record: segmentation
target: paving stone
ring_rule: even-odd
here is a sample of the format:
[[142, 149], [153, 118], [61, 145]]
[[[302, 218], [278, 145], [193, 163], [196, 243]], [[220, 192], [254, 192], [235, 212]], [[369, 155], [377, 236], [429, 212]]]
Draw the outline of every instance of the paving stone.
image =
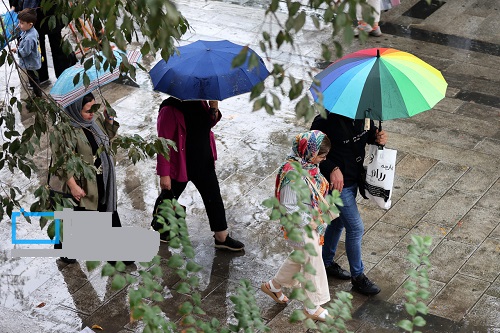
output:
[[478, 201], [477, 206], [484, 208], [486, 208], [492, 210], [499, 210], [500, 208], [500, 202], [498, 199], [500, 196], [500, 178], [492, 187], [488, 189], [488, 190], [482, 198]]
[[459, 274], [457, 274], [452, 279], [429, 305], [429, 312], [456, 321], [460, 321], [471, 307], [480, 299], [481, 295], [487, 288], [489, 284], [481, 280]]
[[302, 311], [303, 305], [297, 301], [293, 301], [285, 307], [285, 309], [276, 316], [270, 321], [268, 325], [272, 332], [289, 333], [304, 333], [308, 331], [302, 323], [298, 323], [292, 324], [289, 321], [290, 316], [294, 310], [298, 310]]
[[479, 195], [470, 194], [466, 192], [458, 191], [452, 188], [442, 196], [439, 200], [422, 219], [422, 222], [427, 222], [450, 228], [455, 226], [467, 213], [472, 208], [479, 198]]
[[448, 239], [479, 246], [485, 239], [500, 223], [500, 212], [478, 208], [474, 208], [469, 212], [460, 220], [447, 237]]
[[468, 151], [468, 153], [464, 154], [462, 149], [436, 142], [432, 144], [432, 149], [430, 146], [428, 140], [424, 140], [417, 137], [409, 136], [404, 134], [392, 133], [391, 138], [391, 147], [400, 150], [425, 156], [429, 158], [435, 158], [443, 163], [454, 164], [459, 160], [461, 165], [470, 167], [477, 167], [489, 172], [496, 174], [500, 173], [500, 165], [496, 163], [491, 163], [491, 155], [473, 151]]
[[379, 220], [382, 222], [387, 223], [410, 229], [419, 221], [439, 199], [439, 196], [424, 192], [410, 190]]
[[498, 123], [500, 120], [500, 108], [494, 108], [490, 106], [487, 106], [476, 103], [468, 102], [464, 102], [456, 111], [456, 113], [472, 118], [477, 118], [492, 123]]
[[370, 273], [366, 275], [381, 288], [381, 292], [376, 297], [380, 299], [387, 299], [400, 287], [407, 277], [407, 272], [413, 265], [407, 260], [403, 258], [387, 255], [373, 268], [368, 272]]
[[[428, 299], [424, 300], [420, 299], [424, 304], [428, 305], [443, 288], [446, 284], [445, 283], [429, 279], [429, 288], [426, 289], [430, 294]], [[403, 286], [403, 284], [411, 278], [409, 276], [403, 283], [388, 299], [389, 302], [402, 305], [406, 302], [406, 297], [405, 295], [407, 291]]]
[[486, 292], [485, 293], [491, 296], [498, 298], [500, 297], [500, 275], [490, 286]]
[[471, 168], [453, 185], [453, 189], [455, 189], [465, 193], [468, 195], [474, 195], [476, 194], [483, 195], [486, 191], [499, 176], [478, 168]]
[[487, 295], [483, 295], [477, 303], [465, 317], [464, 319], [473, 324], [478, 325], [494, 327], [498, 327], [500, 322], [500, 298]]
[[101, 326], [104, 330], [113, 332], [114, 331], [118, 331], [124, 327], [130, 320], [128, 293], [126, 288], [122, 290], [106, 303], [97, 311], [87, 318], [83, 319], [83, 325], [90, 327], [95, 324]]
[[475, 250], [475, 246], [449, 240], [445, 238], [439, 244], [431, 253], [429, 257], [432, 266], [429, 270], [429, 278], [439, 281], [447, 283], [449, 282]]
[[377, 263], [385, 257], [397, 243], [408, 231], [408, 229], [381, 222], [377, 222], [363, 237], [363, 258], [369, 261]]
[[464, 101], [454, 98], [445, 97], [445, 98], [436, 104], [433, 108], [433, 110], [438, 110], [443, 112], [454, 113], [465, 103]]
[[414, 189], [417, 190], [434, 194], [439, 195], [443, 195], [462, 175], [466, 172], [468, 168], [464, 166], [455, 164], [450, 164], [440, 161], [423, 177], [415, 184]]
[[451, 228], [444, 227], [437, 224], [421, 221], [412, 228], [408, 232], [394, 247], [389, 254], [395, 256], [405, 258], [408, 254], [407, 247], [414, 242], [412, 242], [411, 238], [413, 235], [420, 236], [430, 236], [432, 239], [432, 244], [429, 250], [432, 251], [441, 241], [449, 232]]
[[500, 275], [500, 241], [495, 239], [487, 238], [479, 247], [460, 270], [461, 273], [471, 275], [487, 281], [492, 282]]
[[[377, 207], [371, 205], [369, 206], [364, 204], [359, 204], [358, 207], [364, 226], [365, 230], [365, 232], [371, 228], [386, 212], [386, 211], [382, 209], [377, 206]], [[363, 203], [366, 202], [372, 204], [371, 200], [363, 200]]]
[[489, 138], [485, 138], [485, 139], [478, 143], [478, 145], [474, 149], [494, 156], [500, 156], [500, 140], [491, 139]]

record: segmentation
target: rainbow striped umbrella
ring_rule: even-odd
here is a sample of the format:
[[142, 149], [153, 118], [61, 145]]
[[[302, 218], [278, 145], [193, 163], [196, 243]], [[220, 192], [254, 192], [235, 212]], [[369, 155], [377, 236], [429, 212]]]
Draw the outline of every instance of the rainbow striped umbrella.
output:
[[447, 84], [440, 71], [413, 55], [409, 53], [390, 48], [372, 48], [355, 52], [347, 55], [332, 64], [314, 77], [320, 82], [320, 86], [313, 84], [310, 89], [315, 101], [320, 102], [322, 95], [324, 108], [331, 112], [346, 116], [352, 119], [370, 118], [374, 120], [385, 120], [410, 117], [419, 113], [430, 109], [445, 97]]

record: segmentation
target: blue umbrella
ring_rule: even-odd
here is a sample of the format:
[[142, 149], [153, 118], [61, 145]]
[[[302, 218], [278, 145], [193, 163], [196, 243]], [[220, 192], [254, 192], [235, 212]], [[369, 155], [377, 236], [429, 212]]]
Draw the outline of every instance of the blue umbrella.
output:
[[[269, 74], [262, 59], [252, 50], [248, 48], [247, 59], [243, 65], [233, 68], [232, 61], [240, 52], [244, 46], [235, 44], [226, 40], [220, 41], [199, 41], [178, 48], [179, 54], [172, 55], [166, 63], [162, 58], [149, 72], [152, 80], [154, 89], [168, 94], [182, 100], [220, 100], [248, 92], [257, 84], [265, 79]], [[248, 70], [248, 64], [251, 54], [257, 55], [259, 62], [258, 66]]]
[[13, 11], [10, 11], [1, 15], [0, 14], [0, 18], [3, 22], [3, 26], [5, 27], [5, 30], [2, 29], [2, 25], [0, 25], [0, 49], [2, 49], [11, 41], [17, 36], [18, 30], [16, 30], [19, 22], [17, 13]]
[[[79, 63], [66, 69], [59, 77], [49, 93], [57, 103], [58, 102], [62, 107], [66, 107], [85, 95], [101, 86], [120, 78], [120, 65], [125, 54], [124, 52], [115, 50], [113, 53], [117, 60], [117, 65], [111, 73], [109, 66], [105, 69], [103, 68], [104, 58], [99, 69], [96, 68], [95, 64], [90, 67], [86, 72], [91, 83], [86, 88], [83, 82], [84, 65]], [[136, 64], [142, 56], [140, 51], [135, 51], [127, 52], [126, 55], [129, 64]], [[79, 80], [75, 85], [73, 80], [79, 74]]]

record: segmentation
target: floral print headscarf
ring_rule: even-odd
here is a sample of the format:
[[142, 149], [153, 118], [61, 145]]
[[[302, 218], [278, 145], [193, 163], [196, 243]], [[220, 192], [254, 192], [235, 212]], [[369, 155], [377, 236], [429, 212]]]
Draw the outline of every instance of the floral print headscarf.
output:
[[[275, 195], [279, 200], [280, 196], [280, 192], [283, 187], [292, 181], [287, 176], [288, 172], [295, 170], [290, 162], [299, 162], [304, 170], [307, 170], [315, 186], [324, 197], [327, 193], [328, 187], [328, 182], [325, 177], [321, 174], [318, 165], [311, 162], [319, 153], [320, 146], [325, 136], [323, 132], [316, 130], [314, 130], [298, 134], [295, 138], [292, 144], [292, 154], [287, 157], [287, 161], [280, 167], [276, 180]], [[311, 205], [315, 208], [319, 207], [319, 198], [316, 192], [311, 187]]]

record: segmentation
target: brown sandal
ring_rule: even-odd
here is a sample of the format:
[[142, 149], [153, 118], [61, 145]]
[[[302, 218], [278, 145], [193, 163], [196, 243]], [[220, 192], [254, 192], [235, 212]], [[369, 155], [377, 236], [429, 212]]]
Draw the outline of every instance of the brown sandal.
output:
[[[275, 289], [271, 279], [269, 282], [261, 284], [261, 290], [265, 293], [269, 295], [273, 300], [280, 304], [284, 304], [288, 303], [288, 299], [282, 292], [281, 288], [277, 289], [276, 287]], [[282, 294], [278, 297], [277, 293], [281, 293]]]

